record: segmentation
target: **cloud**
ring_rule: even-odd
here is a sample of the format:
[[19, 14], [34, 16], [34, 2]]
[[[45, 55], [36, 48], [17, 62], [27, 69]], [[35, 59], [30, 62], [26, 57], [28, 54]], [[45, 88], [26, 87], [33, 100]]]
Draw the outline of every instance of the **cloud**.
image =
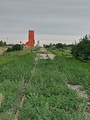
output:
[[[7, 37], [13, 39], [17, 39], [15, 40], [19, 41], [19, 39], [25, 40], [26, 37], [29, 29], [34, 29], [36, 34], [40, 36], [40, 35], [52, 35], [71, 36], [72, 39], [72, 36], [82, 36], [86, 34], [89, 34], [90, 30], [89, 25], [90, 27], [90, 13], [89, 15], [90, 7], [90, 0], [74, 0], [76, 1], [70, 0], [28, 0], [2, 0], [0, 3], [0, 39], [6, 39]], [[59, 38], [57, 37], [56, 37], [57, 39]], [[42, 38], [42, 36], [40, 37]], [[43, 36], [44, 37], [46, 36]], [[68, 40], [69, 42], [69, 39]]]

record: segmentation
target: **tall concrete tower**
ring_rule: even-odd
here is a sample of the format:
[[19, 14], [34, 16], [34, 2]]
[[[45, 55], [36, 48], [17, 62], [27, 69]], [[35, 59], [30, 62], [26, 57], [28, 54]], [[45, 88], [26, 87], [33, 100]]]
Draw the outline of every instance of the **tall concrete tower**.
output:
[[35, 43], [34, 36], [34, 30], [29, 30], [28, 37], [28, 42], [27, 42], [23, 45], [26, 46], [33, 47]]

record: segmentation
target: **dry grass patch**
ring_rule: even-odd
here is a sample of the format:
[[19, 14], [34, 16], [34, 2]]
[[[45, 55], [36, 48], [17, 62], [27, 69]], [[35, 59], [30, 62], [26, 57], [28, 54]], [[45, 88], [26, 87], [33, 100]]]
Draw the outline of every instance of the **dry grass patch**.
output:
[[0, 106], [1, 106], [3, 98], [3, 96], [0, 92]]

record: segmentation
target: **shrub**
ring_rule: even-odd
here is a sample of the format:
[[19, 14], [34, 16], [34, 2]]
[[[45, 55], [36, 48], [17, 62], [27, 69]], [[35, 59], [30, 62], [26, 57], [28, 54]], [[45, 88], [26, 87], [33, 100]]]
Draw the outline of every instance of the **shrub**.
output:
[[12, 51], [18, 50], [22, 50], [23, 48], [23, 46], [18, 44], [17, 44], [12, 47]]
[[77, 59], [89, 61], [90, 59], [90, 40], [88, 36], [87, 35], [82, 39], [81, 40], [77, 45], [74, 45], [71, 51], [72, 55]]
[[6, 52], [11, 52], [12, 50], [12, 48], [8, 48]]
[[17, 45], [13, 45], [12, 48], [8, 48], [6, 52], [9, 52], [18, 50], [22, 50], [23, 49], [23, 45], [15, 44]]

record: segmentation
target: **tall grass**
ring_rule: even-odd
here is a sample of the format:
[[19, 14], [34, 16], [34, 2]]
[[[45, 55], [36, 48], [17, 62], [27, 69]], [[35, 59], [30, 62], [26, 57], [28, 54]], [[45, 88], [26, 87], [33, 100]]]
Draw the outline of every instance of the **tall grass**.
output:
[[[20, 113], [19, 119], [22, 120], [26, 119], [28, 120], [32, 119], [37, 120], [89, 120], [89, 118], [84, 114], [84, 110], [87, 103], [86, 104], [86, 99], [82, 98], [79, 97], [76, 91], [69, 89], [68, 88], [66, 84], [68, 83], [75, 84], [79, 84], [84, 85], [84, 89], [89, 92], [89, 88], [85, 89], [85, 85], [81, 81], [82, 74], [86, 79], [86, 74], [83, 75], [83, 71], [85, 67], [83, 69], [83, 64], [87, 67], [86, 63], [82, 63], [79, 61], [75, 60], [71, 57], [66, 57], [59, 52], [55, 51], [57, 52], [52, 52], [56, 54], [56, 56], [54, 60], [41, 60], [37, 63], [36, 67], [36, 71], [34, 75], [30, 81], [29, 82], [29, 87], [26, 88], [26, 93], [25, 91], [26, 98], [25, 103], [21, 110], [21, 115]], [[88, 66], [88, 70], [90, 70], [89, 68]], [[88, 82], [87, 80], [86, 83]]]
[[[15, 52], [7, 54], [6, 53], [2, 56], [0, 56], [0, 92], [4, 97], [4, 98], [1, 105], [0, 112], [0, 116], [2, 116], [2, 119], [0, 120], [3, 120], [4, 113], [6, 117], [7, 115], [8, 117], [8, 113], [13, 113], [9, 115], [13, 116], [11, 115], [14, 114], [15, 110], [18, 106], [19, 98], [19, 94], [21, 90], [21, 82], [24, 78], [25, 82], [29, 81], [29, 80], [31, 76], [30, 72], [33, 67], [34, 63], [34, 59], [36, 55], [35, 53], [30, 53], [30, 51], [22, 51], [18, 52]], [[9, 120], [9, 118], [6, 119]]]
[[[77, 93], [76, 91], [67, 88], [67, 83], [74, 84], [80, 84], [87, 93], [89, 95], [90, 95], [89, 90], [90, 92], [90, 74], [89, 76], [90, 70], [90, 64], [88, 63], [83, 63], [79, 61], [74, 59], [70, 54], [66, 55], [67, 53], [62, 52], [58, 51], [55, 51], [49, 50], [56, 55], [54, 60], [49, 60], [51, 59], [45, 60], [39, 60], [35, 65], [34, 59], [36, 55], [35, 53], [31, 53], [28, 51], [16, 52], [8, 54], [4, 54], [6, 55], [0, 57], [0, 92], [4, 97], [1, 107], [0, 112], [0, 119], [2, 120], [6, 118], [6, 120], [10, 120], [13, 116], [16, 108], [20, 109], [19, 120], [89, 120], [89, 118], [84, 114], [84, 110], [87, 103], [86, 99], [84, 98], [80, 98]], [[19, 107], [18, 104], [19, 95], [21, 88], [21, 82], [23, 78], [27, 84], [24, 89], [25, 89], [25, 99], [23, 107], [19, 108]], [[31, 74], [33, 70], [34, 67], [35, 70], [32, 76], [32, 74]], [[8, 119], [7, 116], [10, 115]]]

